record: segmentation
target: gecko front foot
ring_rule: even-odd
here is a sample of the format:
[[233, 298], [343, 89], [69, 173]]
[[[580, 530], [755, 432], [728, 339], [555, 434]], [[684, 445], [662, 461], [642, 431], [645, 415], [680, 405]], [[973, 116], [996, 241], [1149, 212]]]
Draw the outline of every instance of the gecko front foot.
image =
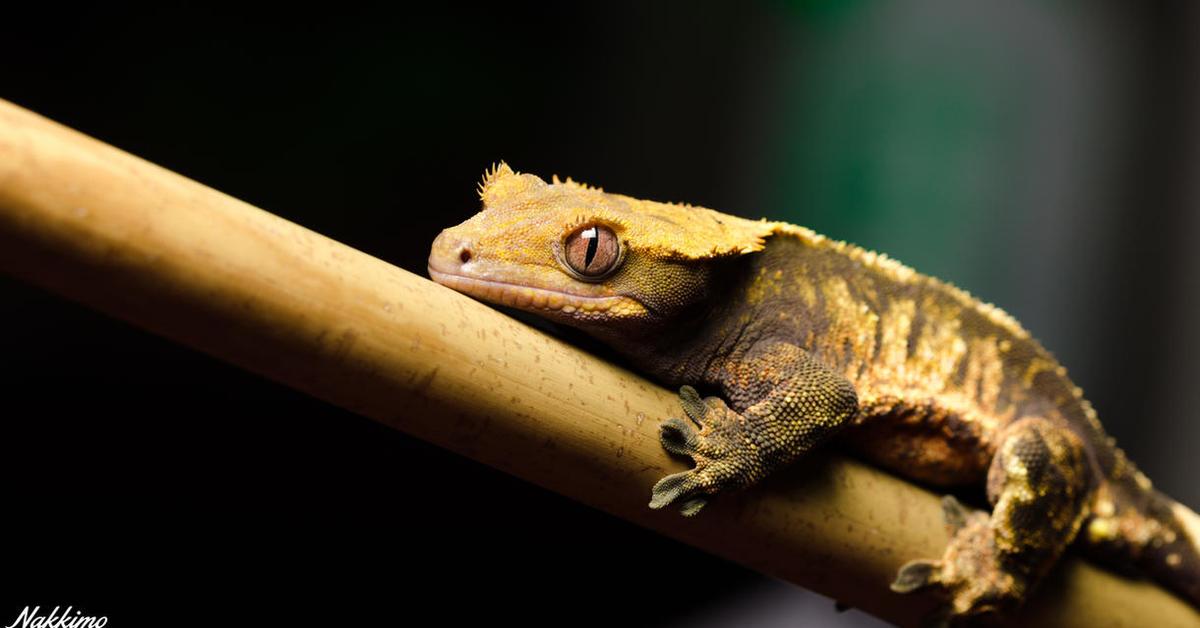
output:
[[890, 588], [899, 593], [906, 593], [929, 587], [938, 587], [949, 602], [948, 607], [931, 617], [931, 625], [952, 625], [964, 621], [971, 621], [1000, 616], [1019, 605], [1026, 587], [1025, 579], [1001, 568], [996, 556], [994, 533], [989, 516], [982, 512], [969, 512], [951, 495], [943, 498], [943, 510], [947, 526], [954, 535], [941, 560], [911, 560], [901, 568]]
[[660, 509], [676, 502], [681, 503], [680, 511], [685, 517], [694, 515], [706, 505], [709, 497], [725, 489], [746, 486], [751, 475], [751, 471], [758, 466], [754, 451], [744, 433], [744, 422], [741, 416], [729, 409], [723, 400], [717, 397], [701, 398], [695, 389], [685, 385], [680, 391], [681, 403], [690, 422], [677, 418], [668, 419], [661, 427], [661, 441], [664, 448], [670, 453], [691, 458], [696, 465], [691, 470], [666, 476], [655, 484], [649, 506], [654, 509]]

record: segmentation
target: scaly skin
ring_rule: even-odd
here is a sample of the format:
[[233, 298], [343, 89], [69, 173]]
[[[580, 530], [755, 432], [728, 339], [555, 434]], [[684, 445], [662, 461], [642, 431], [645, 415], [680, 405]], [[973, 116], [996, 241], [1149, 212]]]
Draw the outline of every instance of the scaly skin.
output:
[[662, 424], [663, 447], [695, 461], [694, 469], [664, 478], [652, 489], [652, 509], [678, 503], [684, 515], [694, 515], [717, 493], [750, 485], [833, 438], [870, 460], [903, 476], [937, 486], [985, 485], [992, 514], [968, 514], [950, 497], [945, 502], [947, 521], [956, 534], [942, 559], [910, 561], [892, 585], [897, 592], [937, 586], [949, 601], [942, 619], [956, 621], [1007, 611], [1019, 605], [1073, 541], [1095, 558], [1138, 567], [1200, 607], [1200, 531], [1195, 514], [1157, 492], [1103, 431], [1091, 407], [1057, 361], [1011, 317], [960, 290], [881, 256], [785, 223], [746, 220], [702, 208], [637, 200], [569, 181], [545, 181], [500, 164], [481, 183], [482, 212], [461, 225], [444, 231], [434, 243], [428, 265], [433, 279], [478, 298], [527, 310], [587, 331], [622, 352], [639, 368], [666, 385], [679, 386], [686, 417]]

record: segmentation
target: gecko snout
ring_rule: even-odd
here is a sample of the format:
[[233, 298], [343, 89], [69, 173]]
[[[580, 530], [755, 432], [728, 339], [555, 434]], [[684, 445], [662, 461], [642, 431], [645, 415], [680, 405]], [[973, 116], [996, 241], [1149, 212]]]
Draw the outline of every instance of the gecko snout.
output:
[[435, 239], [431, 247], [429, 262], [431, 268], [445, 272], [455, 272], [463, 266], [474, 259], [475, 255], [473, 243], [468, 239], [463, 238], [444, 230]]

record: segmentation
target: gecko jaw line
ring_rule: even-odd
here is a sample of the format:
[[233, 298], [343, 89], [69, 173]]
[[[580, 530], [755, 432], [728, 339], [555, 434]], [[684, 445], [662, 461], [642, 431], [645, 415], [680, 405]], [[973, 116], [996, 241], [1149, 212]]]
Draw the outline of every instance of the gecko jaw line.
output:
[[430, 266], [427, 270], [435, 281], [450, 288], [481, 299], [507, 306], [528, 310], [539, 310], [560, 311], [566, 314], [573, 314], [577, 312], [603, 314], [611, 310], [617, 312], [638, 309], [645, 311], [645, 307], [635, 300], [621, 296], [588, 296], [492, 280], [479, 279], [458, 274], [439, 271]]

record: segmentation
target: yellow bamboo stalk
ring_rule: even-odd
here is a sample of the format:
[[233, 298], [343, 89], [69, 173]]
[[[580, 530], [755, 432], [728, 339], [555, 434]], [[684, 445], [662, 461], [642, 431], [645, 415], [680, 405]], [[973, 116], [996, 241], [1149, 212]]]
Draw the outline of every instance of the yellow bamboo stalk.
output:
[[[459, 294], [0, 100], [0, 269], [160, 334], [588, 504], [763, 572], [820, 592], [902, 625], [912, 625], [933, 606], [932, 598], [893, 595], [887, 587], [897, 568], [909, 558], [939, 556], [946, 542], [937, 495], [837, 455], [816, 456], [749, 494], [723, 497], [694, 520], [647, 509], [649, 489], [657, 478], [684, 467], [664, 454], [656, 439], [659, 420], [679, 412], [674, 394], [535, 331]], [[1178, 599], [1148, 583], [1124, 579], [1071, 559], [1046, 586], [1019, 622], [1047, 626], [1198, 626], [1200, 615]], [[438, 481], [435, 473], [396, 481]]]

